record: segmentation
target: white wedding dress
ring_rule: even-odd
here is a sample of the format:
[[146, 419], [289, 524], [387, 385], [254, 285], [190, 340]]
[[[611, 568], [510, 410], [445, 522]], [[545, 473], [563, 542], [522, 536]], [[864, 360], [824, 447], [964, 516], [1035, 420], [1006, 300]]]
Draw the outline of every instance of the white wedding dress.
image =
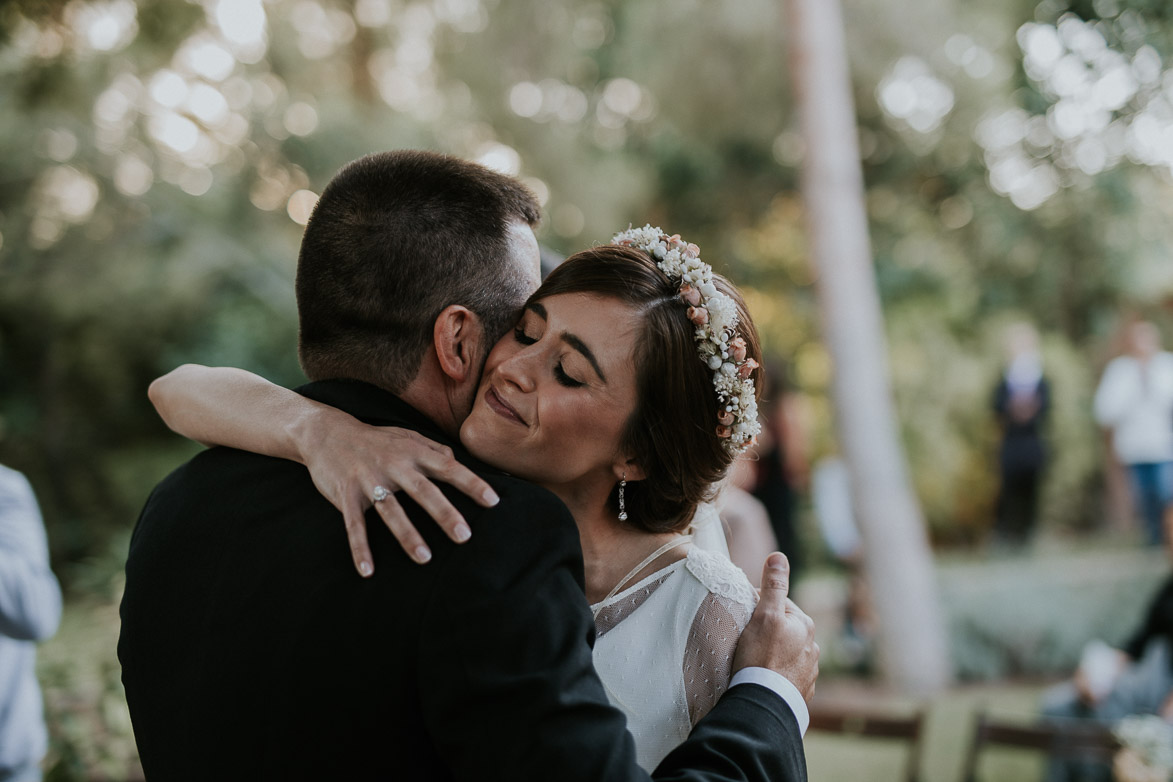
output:
[[[743, 572], [724, 555], [694, 540], [687, 555], [592, 607], [596, 617], [597, 639], [592, 660], [612, 703], [624, 712], [635, 741], [639, 765], [650, 773], [671, 750], [683, 742], [694, 724], [711, 709], [728, 686], [736, 643], [756, 604], [756, 593]], [[701, 531], [714, 524], [720, 533], [716, 510], [706, 504], [699, 509], [693, 525]]]

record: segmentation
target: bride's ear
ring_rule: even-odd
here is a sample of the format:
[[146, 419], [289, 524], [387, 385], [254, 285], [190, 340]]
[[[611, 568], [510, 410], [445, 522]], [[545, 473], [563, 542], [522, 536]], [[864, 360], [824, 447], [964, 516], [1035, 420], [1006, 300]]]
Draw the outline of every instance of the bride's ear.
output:
[[642, 468], [634, 459], [620, 458], [613, 466], [613, 470], [616, 480], [638, 481], [647, 478]]
[[454, 382], [461, 383], [468, 379], [478, 371], [483, 348], [483, 328], [476, 314], [467, 308], [460, 305], [450, 305], [440, 312], [434, 323], [433, 341], [438, 363], [444, 375]]

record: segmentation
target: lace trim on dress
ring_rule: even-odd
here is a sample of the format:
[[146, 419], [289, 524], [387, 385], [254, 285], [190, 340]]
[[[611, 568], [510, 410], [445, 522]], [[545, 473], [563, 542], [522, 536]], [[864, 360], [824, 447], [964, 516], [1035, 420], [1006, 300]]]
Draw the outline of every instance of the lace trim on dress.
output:
[[688, 569], [710, 592], [734, 602], [751, 608], [757, 604], [757, 596], [744, 573], [728, 559], [712, 552], [693, 547], [685, 561]]

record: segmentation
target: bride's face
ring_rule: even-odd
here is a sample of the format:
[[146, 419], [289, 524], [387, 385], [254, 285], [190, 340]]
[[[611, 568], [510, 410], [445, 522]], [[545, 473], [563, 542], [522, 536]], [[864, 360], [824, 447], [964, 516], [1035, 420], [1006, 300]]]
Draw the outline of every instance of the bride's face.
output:
[[610, 486], [614, 481], [613, 470], [624, 462], [620, 446], [622, 434], [636, 403], [636, 376], [632, 360], [638, 317], [629, 306], [613, 298], [578, 293], [556, 295], [528, 305], [514, 331], [503, 336], [489, 355], [473, 407], [461, 430], [461, 441], [478, 458], [509, 473], [558, 491], [575, 492], [576, 485], [587, 481]]

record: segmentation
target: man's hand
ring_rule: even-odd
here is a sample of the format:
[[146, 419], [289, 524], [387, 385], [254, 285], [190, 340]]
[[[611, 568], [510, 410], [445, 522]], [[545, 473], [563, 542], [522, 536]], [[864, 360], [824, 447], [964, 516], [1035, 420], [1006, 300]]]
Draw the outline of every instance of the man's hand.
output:
[[776, 551], [767, 558], [764, 569], [759, 602], [750, 621], [741, 635], [734, 661], [734, 671], [747, 667], [762, 667], [775, 671], [790, 681], [808, 702], [813, 695], [819, 670], [819, 647], [814, 638], [814, 622], [788, 597], [790, 568], [785, 556]]

